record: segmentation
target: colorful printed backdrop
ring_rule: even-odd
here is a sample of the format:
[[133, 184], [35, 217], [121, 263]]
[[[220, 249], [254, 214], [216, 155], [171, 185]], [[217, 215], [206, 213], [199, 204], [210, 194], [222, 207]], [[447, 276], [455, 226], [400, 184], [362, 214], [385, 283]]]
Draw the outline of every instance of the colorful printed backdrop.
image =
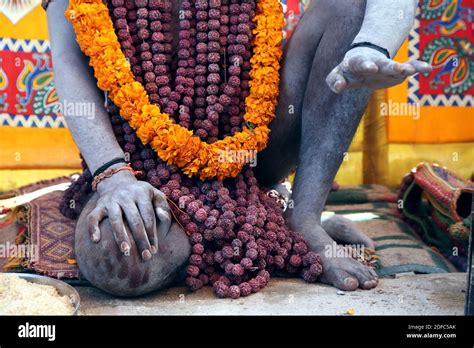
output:
[[[418, 148], [410, 148], [413, 159], [402, 170], [411, 163], [428, 157], [439, 158], [440, 144], [445, 149], [449, 147], [449, 154], [459, 147], [459, 143], [467, 147], [474, 142], [474, 125], [472, 109], [474, 103], [472, 15], [474, 0], [420, 0], [418, 13], [414, 28], [395, 59], [402, 61], [419, 58], [431, 62], [436, 68], [428, 77], [417, 76], [402, 84], [386, 91], [386, 101], [390, 102], [420, 105], [420, 117], [416, 119], [409, 117], [386, 117], [387, 140], [390, 146], [424, 146], [423, 156]], [[80, 166], [78, 151], [66, 127], [63, 116], [58, 115], [59, 104], [53, 81], [53, 74], [45, 13], [40, 6], [40, 0], [0, 0], [0, 149], [0, 169], [76, 168]], [[310, 0], [282, 0], [286, 13], [286, 23], [285, 40], [290, 37]], [[402, 152], [392, 151], [398, 159], [408, 157], [405, 147]], [[470, 166], [459, 162], [460, 169]], [[474, 156], [471, 152], [470, 162], [474, 162]]]
[[6, 126], [29, 127], [65, 127], [63, 117], [57, 115], [59, 111], [59, 102], [54, 84], [54, 80], [49, 45], [48, 41], [40, 40], [20, 40], [5, 38], [0, 40], [1, 59], [0, 78], [0, 92], [1, 124]]
[[[65, 125], [64, 118], [58, 115], [59, 105], [53, 81], [53, 74], [48, 36], [46, 16], [40, 5], [41, 0], [0, 0], [0, 156], [0, 169], [57, 168], [76, 168], [80, 166], [78, 151]], [[3, 182], [11, 178], [1, 178]]]
[[411, 79], [409, 85], [409, 102], [420, 103], [425, 106], [474, 106], [474, 100], [474, 50], [472, 36], [472, 16], [474, 5], [473, 0], [453, 0], [449, 1], [431, 0], [424, 0], [409, 39], [409, 59], [421, 59], [433, 65], [434, 71], [427, 77], [421, 75]]
[[406, 103], [420, 106], [420, 112], [419, 117], [413, 118], [393, 115], [387, 118], [387, 135], [389, 143], [409, 143], [430, 144], [470, 142], [474, 141], [474, 116], [472, 110], [474, 103], [474, 86], [473, 82], [474, 60], [474, 42], [472, 33], [474, 0], [421, 0], [414, 26], [407, 40], [395, 59], [402, 61], [413, 59], [421, 59], [432, 64], [434, 68], [432, 73], [428, 76], [419, 75], [409, 78], [408, 82], [387, 90], [387, 100], [396, 103]]
[[[49, 43], [47, 40], [41, 40], [34, 38], [24, 39], [6, 36], [0, 38], [0, 112], [0, 124], [4, 126], [29, 127], [64, 127], [63, 117], [58, 116], [59, 102], [54, 85]], [[28, 15], [40, 4], [41, 0], [0, 0], [0, 12], [15, 28]], [[2, 17], [2, 27], [7, 25]]]

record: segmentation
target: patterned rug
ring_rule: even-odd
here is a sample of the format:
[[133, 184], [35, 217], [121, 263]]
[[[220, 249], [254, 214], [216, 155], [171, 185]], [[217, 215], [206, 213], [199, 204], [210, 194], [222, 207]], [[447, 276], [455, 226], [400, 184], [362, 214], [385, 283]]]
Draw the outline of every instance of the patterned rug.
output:
[[330, 193], [326, 204], [332, 205], [337, 204], [360, 204], [370, 202], [396, 202], [397, 198], [397, 193], [382, 185], [371, 184], [373, 185], [347, 186], [340, 190], [333, 191]]
[[[45, 194], [22, 205], [21, 209], [17, 209], [9, 214], [23, 212], [21, 219], [0, 229], [0, 234], [12, 235], [12, 229], [16, 229], [16, 243], [27, 245], [38, 252], [18, 258], [11, 258], [5, 268], [10, 269], [16, 266], [22, 268], [42, 274], [57, 278], [76, 278], [80, 275], [75, 262], [73, 246], [74, 240], [74, 229], [75, 221], [64, 217], [59, 210], [59, 204], [64, 191], [57, 190]], [[17, 197], [23, 195], [31, 193], [42, 193], [38, 190], [53, 189], [59, 184], [70, 183], [72, 179], [65, 177], [41, 182], [20, 188], [16, 192]], [[8, 214], [3, 220], [11, 218]]]
[[[398, 212], [397, 204], [392, 202], [376, 201], [372, 202], [368, 201], [364, 202], [359, 202], [355, 204], [326, 205], [325, 209], [354, 220], [356, 226], [376, 243], [375, 268], [379, 276], [389, 276], [401, 273], [413, 272], [422, 274], [456, 272], [456, 268], [436, 249], [426, 245], [413, 229], [403, 220]], [[367, 255], [371, 264], [370, 255]], [[369, 214], [372, 216], [365, 217]]]

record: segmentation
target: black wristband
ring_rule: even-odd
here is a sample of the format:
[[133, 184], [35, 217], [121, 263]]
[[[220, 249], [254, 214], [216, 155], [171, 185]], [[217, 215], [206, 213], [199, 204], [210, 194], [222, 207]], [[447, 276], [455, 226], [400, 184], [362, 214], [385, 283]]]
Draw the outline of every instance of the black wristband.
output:
[[359, 47], [367, 47], [378, 51], [382, 53], [389, 59], [391, 59], [389, 51], [386, 49], [377, 45], [373, 44], [369, 42], [357, 42], [359, 43], [354, 43], [350, 46], [349, 50]]
[[107, 162], [101, 166], [94, 172], [93, 177], [94, 178], [98, 175], [102, 173], [106, 170], [111, 166], [118, 163], [127, 163], [124, 158], [118, 157], [119, 158], [115, 158]]

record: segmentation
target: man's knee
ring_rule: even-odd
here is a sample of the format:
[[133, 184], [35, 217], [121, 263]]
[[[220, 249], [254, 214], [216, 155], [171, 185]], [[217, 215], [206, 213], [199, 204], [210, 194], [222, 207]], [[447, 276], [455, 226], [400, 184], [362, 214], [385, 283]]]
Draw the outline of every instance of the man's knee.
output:
[[100, 225], [101, 238], [99, 243], [92, 242], [87, 231], [87, 216], [92, 207], [86, 206], [76, 225], [75, 246], [75, 253], [81, 275], [93, 285], [107, 292], [117, 296], [139, 296], [169, 286], [181, 277], [191, 249], [187, 236], [177, 224], [173, 224], [167, 236], [164, 240], [159, 241], [158, 251], [150, 261], [142, 261], [132, 237], [131, 241], [131, 249], [128, 257], [122, 253], [115, 242], [112, 229], [108, 219], [104, 219]]

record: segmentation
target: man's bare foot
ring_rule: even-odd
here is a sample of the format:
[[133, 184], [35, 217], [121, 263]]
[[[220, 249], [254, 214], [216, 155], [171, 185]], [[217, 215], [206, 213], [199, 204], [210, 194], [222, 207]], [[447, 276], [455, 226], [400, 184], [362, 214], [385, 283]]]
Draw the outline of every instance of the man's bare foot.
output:
[[378, 276], [374, 270], [349, 257], [340, 258], [336, 257], [327, 257], [321, 254], [323, 269], [323, 273], [320, 278], [321, 282], [332, 285], [342, 290], [352, 291], [359, 288], [368, 290], [374, 288], [378, 285]]
[[[332, 285], [342, 290], [352, 291], [358, 288], [367, 289], [371, 289], [377, 286], [378, 282], [378, 276], [374, 270], [362, 264], [354, 259], [349, 255], [341, 255], [340, 253], [334, 252], [335, 248], [335, 242], [321, 226], [316, 218], [296, 218], [295, 214], [291, 214], [287, 219], [288, 225], [294, 230], [302, 234], [305, 238], [310, 248], [321, 256], [323, 269], [323, 273], [321, 277], [321, 282]], [[373, 242], [369, 239], [368, 244], [373, 246]], [[354, 244], [351, 242], [341, 240], [342, 242]], [[339, 233], [339, 238], [343, 235]], [[362, 245], [367, 245], [363, 241]], [[358, 240], [353, 237], [352, 240]], [[336, 235], [336, 233], [331, 234]]]
[[359, 229], [355, 223], [349, 219], [343, 216], [339, 215], [334, 215], [329, 218], [321, 223], [322, 227], [330, 237], [340, 244], [346, 244], [363, 245], [370, 249], [375, 249], [375, 243]]

